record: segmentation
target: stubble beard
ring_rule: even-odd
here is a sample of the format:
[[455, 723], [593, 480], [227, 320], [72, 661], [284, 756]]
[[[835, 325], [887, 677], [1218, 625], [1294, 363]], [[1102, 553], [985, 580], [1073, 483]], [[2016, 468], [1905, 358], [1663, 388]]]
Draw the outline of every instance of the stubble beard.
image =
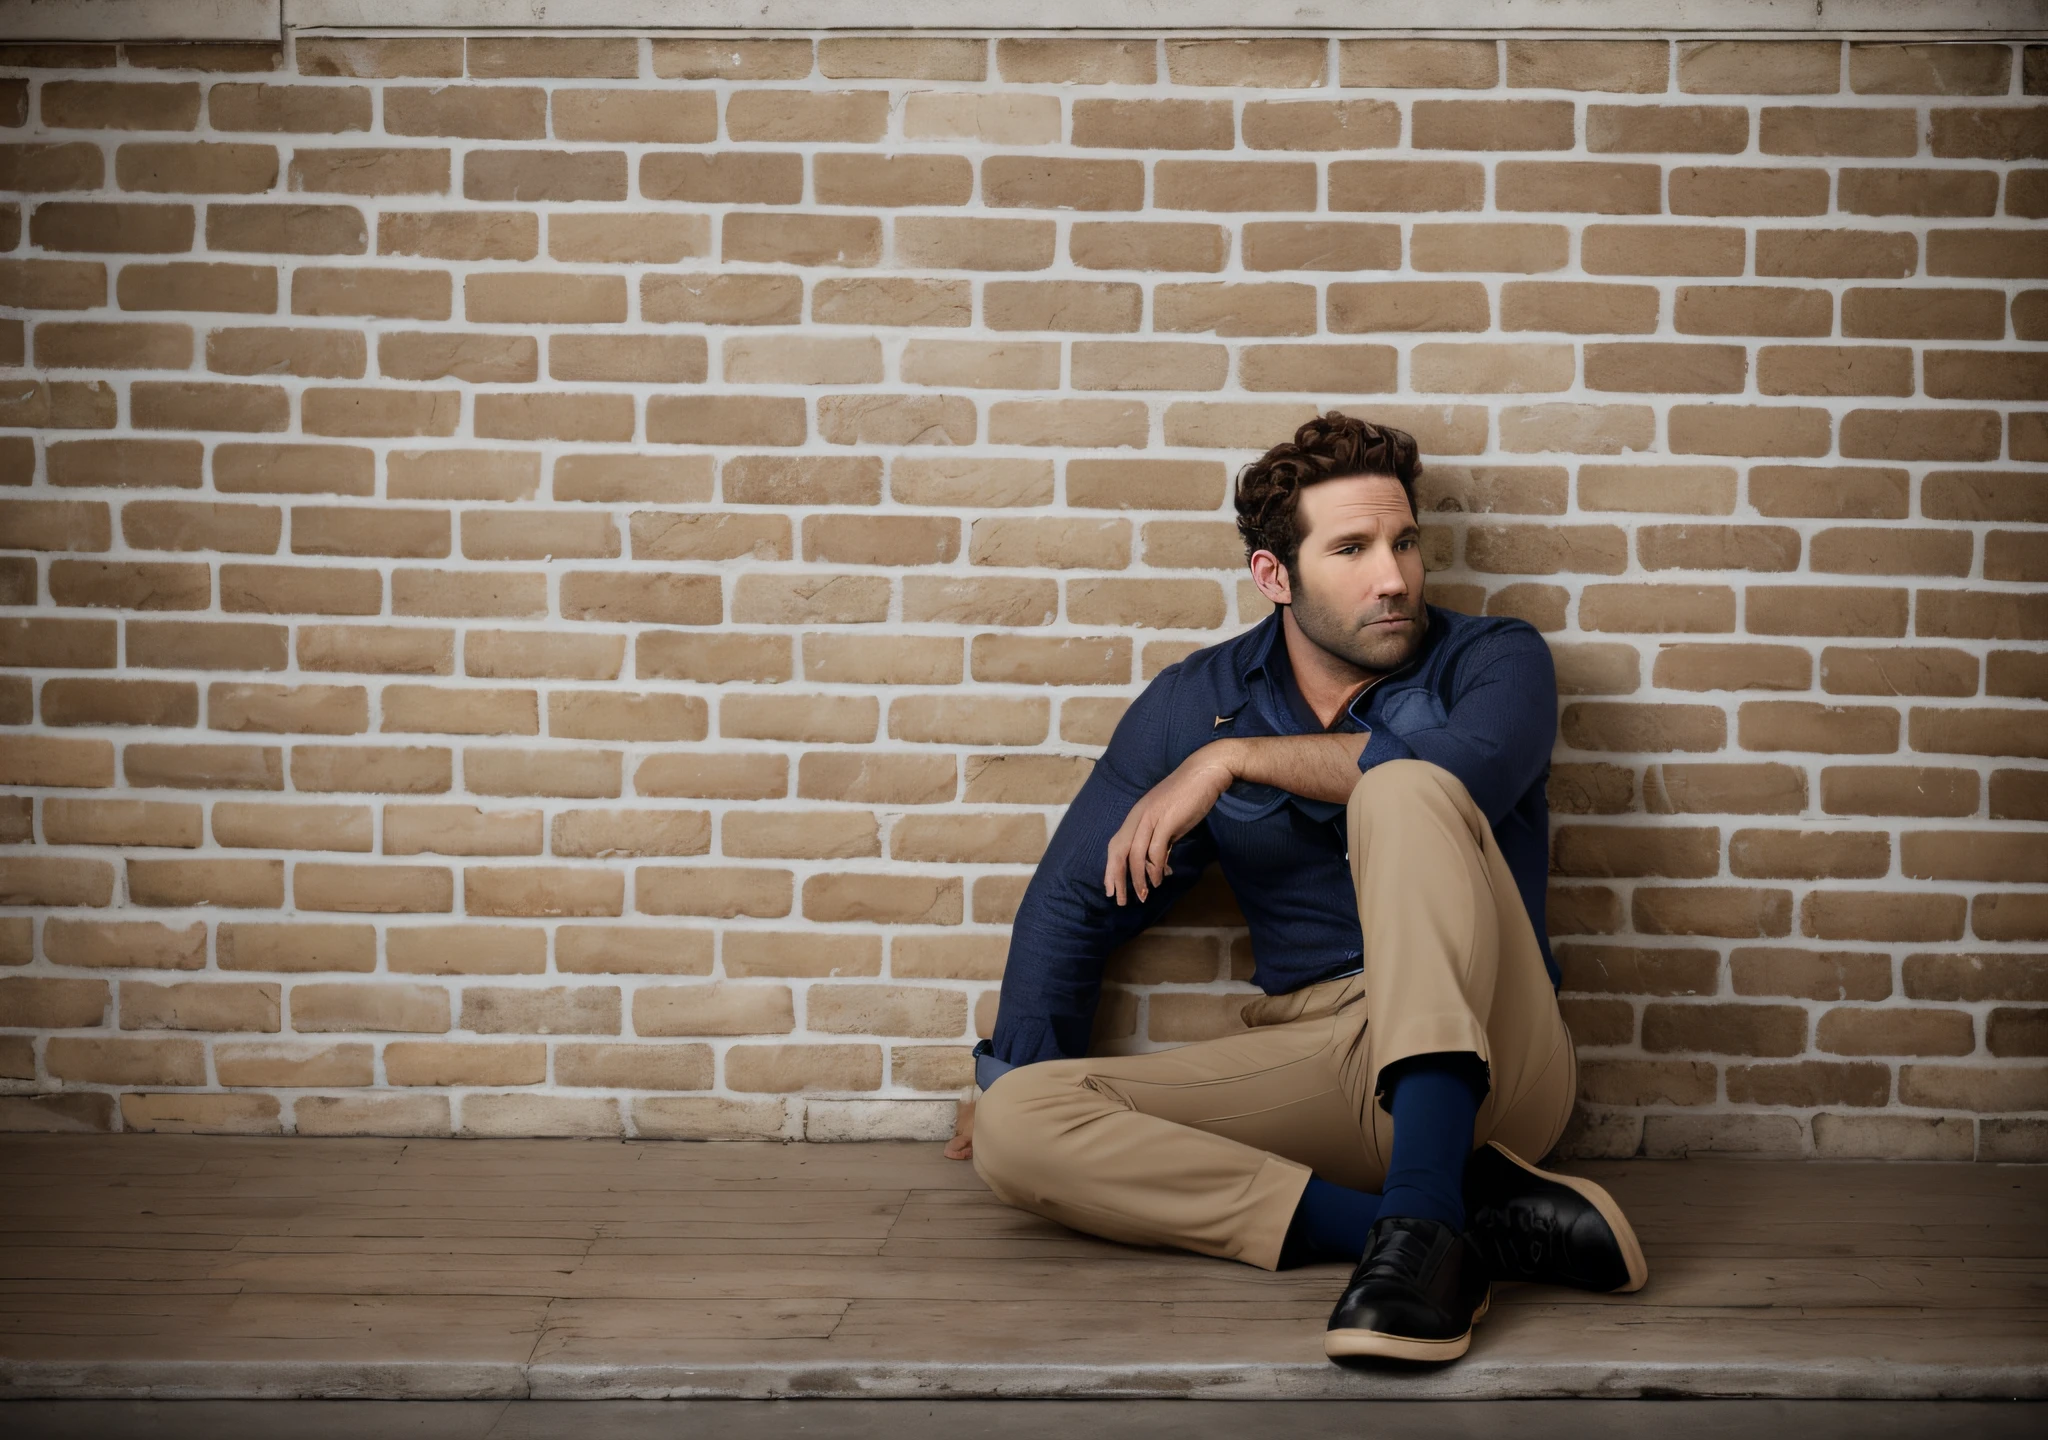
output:
[[[1424, 642], [1429, 618], [1420, 593], [1389, 602], [1360, 615], [1345, 614], [1310, 591], [1299, 575], [1290, 575], [1293, 618], [1305, 639], [1363, 671], [1383, 673], [1399, 669], [1415, 656]], [[1412, 620], [1414, 624], [1389, 631], [1371, 627], [1374, 622], [1398, 615]]]

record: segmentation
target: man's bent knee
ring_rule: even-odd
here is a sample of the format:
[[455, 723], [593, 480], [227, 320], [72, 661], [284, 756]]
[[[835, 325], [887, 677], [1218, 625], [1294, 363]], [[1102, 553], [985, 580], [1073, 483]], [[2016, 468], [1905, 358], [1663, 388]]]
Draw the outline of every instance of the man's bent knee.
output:
[[1470, 804], [1470, 796], [1463, 782], [1446, 768], [1421, 759], [1398, 759], [1382, 763], [1364, 772], [1348, 798], [1352, 807], [1367, 805], [1376, 807], [1399, 803], [1404, 798], [1443, 794]]

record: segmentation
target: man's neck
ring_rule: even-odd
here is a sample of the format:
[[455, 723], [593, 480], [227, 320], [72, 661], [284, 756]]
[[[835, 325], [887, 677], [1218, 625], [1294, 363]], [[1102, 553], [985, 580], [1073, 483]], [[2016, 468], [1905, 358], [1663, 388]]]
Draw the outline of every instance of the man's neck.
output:
[[1302, 633], [1296, 623], [1291, 608], [1281, 608], [1281, 626], [1288, 659], [1298, 690], [1325, 730], [1358, 695], [1389, 673], [1363, 669], [1320, 647]]

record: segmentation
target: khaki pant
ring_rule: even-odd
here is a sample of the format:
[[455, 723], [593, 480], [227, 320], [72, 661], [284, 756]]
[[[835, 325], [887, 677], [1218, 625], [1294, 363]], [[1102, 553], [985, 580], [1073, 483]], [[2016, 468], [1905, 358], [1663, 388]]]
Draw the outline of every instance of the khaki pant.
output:
[[1460, 781], [1435, 764], [1403, 759], [1365, 773], [1348, 805], [1349, 854], [1360, 908], [1364, 947], [1362, 972], [1245, 1004], [1246, 1033], [1142, 1055], [1060, 1060], [1021, 1066], [996, 1080], [978, 1103], [973, 1136], [974, 1167], [1000, 1199], [1076, 1229], [1126, 1243], [1173, 1246], [1273, 1269], [1298, 1200], [1312, 1173], [1342, 1186], [1377, 1192], [1383, 1185], [1392, 1135], [1391, 1115], [1375, 1099], [1378, 1073], [1399, 1059], [1434, 1052], [1477, 1052], [1490, 1066], [1491, 1088], [1477, 1115], [1474, 1146], [1493, 1139], [1532, 1161], [1556, 1144], [1573, 1109], [1577, 1061], [1525, 907], [1485, 819]]

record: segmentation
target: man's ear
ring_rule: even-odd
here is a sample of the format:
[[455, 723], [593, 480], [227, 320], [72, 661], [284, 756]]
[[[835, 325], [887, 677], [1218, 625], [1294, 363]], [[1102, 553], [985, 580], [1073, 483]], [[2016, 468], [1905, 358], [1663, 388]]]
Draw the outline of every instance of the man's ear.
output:
[[1277, 605], [1289, 605], [1292, 601], [1290, 577], [1287, 570], [1272, 551], [1261, 549], [1250, 555], [1249, 564], [1255, 585], [1268, 600]]

